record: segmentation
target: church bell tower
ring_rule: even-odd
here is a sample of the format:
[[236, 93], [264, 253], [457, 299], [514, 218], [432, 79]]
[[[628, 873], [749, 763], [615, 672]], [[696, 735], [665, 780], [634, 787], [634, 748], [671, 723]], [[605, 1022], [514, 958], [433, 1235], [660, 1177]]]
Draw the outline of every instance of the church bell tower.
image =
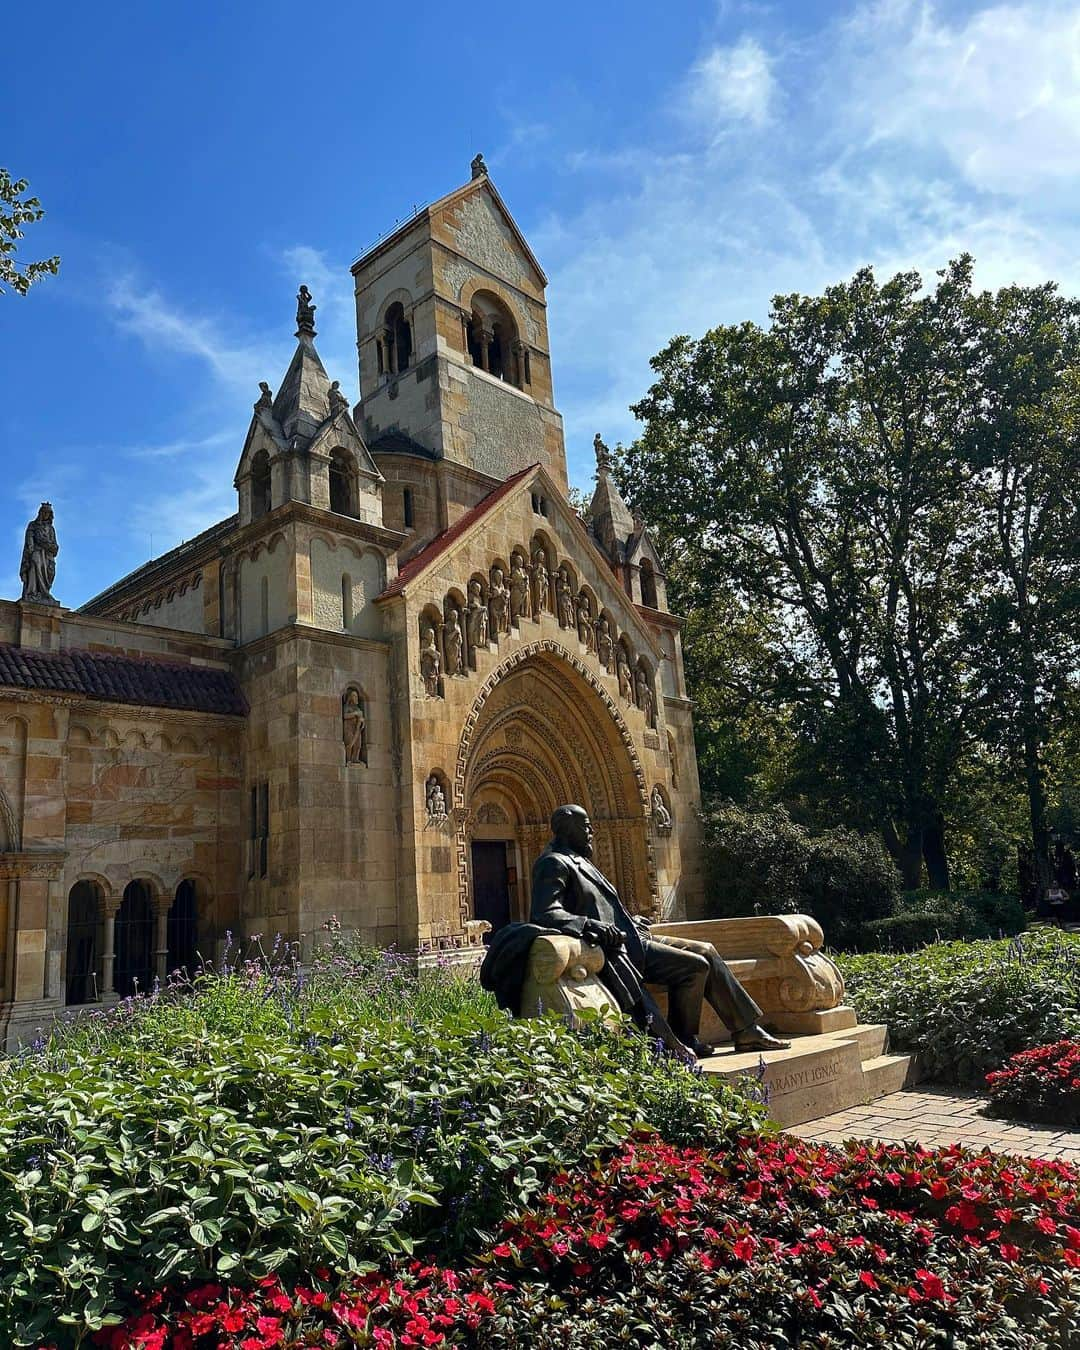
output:
[[361, 400], [358, 410], [366, 442], [387, 483], [385, 524], [413, 532], [415, 548], [448, 526], [500, 482], [532, 463], [540, 463], [565, 490], [567, 475], [561, 415], [554, 408], [545, 297], [546, 277], [477, 155], [469, 182], [418, 212], [366, 251], [354, 265]]

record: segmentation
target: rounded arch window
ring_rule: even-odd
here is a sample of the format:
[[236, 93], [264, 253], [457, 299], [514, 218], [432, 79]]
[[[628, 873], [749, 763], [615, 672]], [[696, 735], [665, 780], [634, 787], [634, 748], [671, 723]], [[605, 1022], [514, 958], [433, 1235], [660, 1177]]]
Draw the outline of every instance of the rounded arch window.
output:
[[123, 997], [150, 991], [154, 978], [153, 950], [154, 928], [153, 904], [150, 887], [145, 881], [135, 880], [126, 887], [121, 905], [115, 920], [115, 990]]
[[641, 602], [644, 606], [655, 609], [659, 608], [655, 572], [651, 559], [643, 558], [640, 565]]
[[356, 511], [356, 467], [354, 457], [342, 447], [336, 447], [331, 453], [331, 460], [329, 468], [329, 494], [331, 511], [344, 515], [354, 516]]
[[80, 881], [71, 888], [68, 901], [65, 982], [65, 1000], [68, 1005], [79, 1005], [96, 1001], [99, 997], [99, 959], [102, 951], [103, 919], [102, 893], [98, 885], [90, 881]]
[[467, 350], [473, 365], [496, 377], [521, 388], [525, 382], [524, 351], [518, 335], [517, 325], [508, 307], [494, 293], [479, 291], [473, 296], [471, 312], [466, 323]]
[[196, 882], [184, 879], [178, 886], [167, 920], [167, 972], [180, 970], [190, 977], [194, 972], [197, 961], [198, 894]]
[[386, 354], [385, 361], [389, 373], [400, 373], [406, 371], [411, 364], [412, 348], [412, 337], [410, 324], [406, 318], [403, 304], [398, 300], [388, 307], [384, 320]]
[[260, 450], [253, 458], [251, 464], [251, 510], [253, 519], [264, 515], [270, 510], [271, 492], [271, 474], [268, 456], [266, 450]]

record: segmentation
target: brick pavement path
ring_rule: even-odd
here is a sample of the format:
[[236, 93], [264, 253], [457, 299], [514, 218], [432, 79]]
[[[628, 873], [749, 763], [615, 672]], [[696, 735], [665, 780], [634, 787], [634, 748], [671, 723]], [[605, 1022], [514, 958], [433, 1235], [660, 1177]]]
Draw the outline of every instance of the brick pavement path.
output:
[[957, 1143], [976, 1150], [984, 1149], [1039, 1158], [1059, 1158], [1080, 1164], [1080, 1132], [1064, 1132], [1053, 1127], [987, 1118], [979, 1112], [986, 1098], [968, 1095], [956, 1089], [928, 1085], [891, 1094], [865, 1106], [859, 1106], [790, 1128], [788, 1132], [810, 1140], [839, 1143], [850, 1139], [869, 1139], [893, 1142], [918, 1142], [931, 1147]]

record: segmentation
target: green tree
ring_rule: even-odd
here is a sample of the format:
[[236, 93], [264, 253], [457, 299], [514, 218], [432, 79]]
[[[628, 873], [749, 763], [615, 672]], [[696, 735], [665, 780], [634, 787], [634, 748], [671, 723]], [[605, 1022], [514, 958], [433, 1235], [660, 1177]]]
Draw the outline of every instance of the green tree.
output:
[[977, 415], [971, 428], [970, 455], [978, 474], [979, 533], [983, 558], [981, 601], [968, 636], [971, 676], [982, 699], [985, 735], [1002, 750], [1026, 788], [1035, 883], [1043, 891], [1050, 882], [1050, 800], [1046, 754], [1050, 741], [1067, 716], [1069, 697], [1080, 677], [1080, 303], [1062, 297], [1049, 285], [1027, 288], [1013, 287], [973, 298], [979, 359]]
[[28, 263], [19, 268], [14, 257], [19, 242], [23, 237], [21, 226], [42, 220], [44, 212], [37, 197], [25, 196], [28, 186], [27, 179], [13, 180], [7, 170], [0, 168], [0, 294], [7, 285], [23, 296], [35, 281], [47, 273], [56, 274], [61, 260], [56, 256], [37, 262]]
[[776, 297], [768, 330], [750, 323], [714, 329], [698, 341], [677, 337], [652, 363], [658, 379], [634, 410], [646, 430], [624, 455], [622, 479], [629, 497], [656, 526], [682, 586], [677, 598], [683, 608], [722, 614], [733, 605], [754, 618], [763, 643], [754, 674], [754, 695], [794, 719], [810, 750], [801, 769], [844, 806], [851, 823], [880, 828], [908, 887], [918, 886], [924, 864], [932, 886], [948, 888], [944, 803], [968, 736], [966, 694], [957, 648], [978, 567], [977, 542], [966, 504], [976, 472], [957, 446], [973, 423], [971, 261], [964, 257], [948, 267], [928, 294], [914, 272], [878, 284], [869, 268], [819, 297]]

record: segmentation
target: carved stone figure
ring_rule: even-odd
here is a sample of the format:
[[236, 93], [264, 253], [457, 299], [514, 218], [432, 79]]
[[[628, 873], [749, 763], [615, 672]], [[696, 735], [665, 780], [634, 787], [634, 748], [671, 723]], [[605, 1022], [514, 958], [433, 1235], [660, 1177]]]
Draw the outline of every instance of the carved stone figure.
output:
[[260, 380], [259, 385], [260, 391], [260, 396], [255, 405], [256, 410], [267, 409], [272, 408], [273, 399], [272, 392], [268, 383]]
[[53, 522], [53, 510], [50, 503], [44, 502], [40, 507], [36, 518], [27, 525], [19, 573], [23, 586], [21, 599], [26, 602], [51, 605], [58, 604], [50, 591], [55, 578], [55, 562], [59, 549]]
[[557, 574], [555, 583], [557, 615], [560, 626], [564, 628], [575, 628], [575, 607], [569, 577], [565, 569], [560, 568]]
[[509, 590], [505, 583], [503, 569], [497, 566], [492, 569], [489, 596], [490, 631], [496, 635], [509, 632], [510, 625]]
[[300, 285], [297, 300], [297, 314], [296, 318], [298, 334], [305, 333], [311, 336], [315, 336], [314, 317], [316, 307], [312, 301], [311, 293], [305, 285]]
[[427, 694], [431, 696], [437, 696], [439, 692], [438, 684], [441, 672], [441, 659], [436, 640], [435, 629], [429, 626], [423, 630], [420, 653], [420, 670]]
[[672, 786], [677, 789], [679, 786], [679, 763], [677, 750], [674, 738], [669, 730], [667, 734], [667, 742], [669, 755]]
[[355, 688], [349, 688], [344, 695], [343, 704], [343, 736], [346, 764], [367, 763], [366, 717], [359, 693]]
[[[606, 960], [598, 973], [619, 1007], [652, 1036], [659, 1036], [674, 1050], [685, 1047], [700, 1057], [712, 1052], [698, 1037], [703, 998], [708, 1000], [730, 1031], [738, 1050], [777, 1050], [788, 1046], [767, 1033], [761, 1025], [763, 1013], [710, 944], [695, 943], [693, 951], [684, 946], [685, 940], [652, 935], [649, 922], [628, 912], [616, 889], [593, 862], [593, 829], [586, 811], [578, 805], [558, 806], [550, 821], [554, 838], [540, 854], [532, 870], [530, 923], [600, 947]], [[481, 974], [482, 985], [499, 993], [498, 947], [502, 946], [497, 936]], [[662, 1014], [645, 987], [648, 983], [668, 986], [667, 1016]], [[519, 960], [505, 974], [518, 978]]]
[[666, 805], [660, 786], [655, 785], [651, 797], [651, 807], [653, 819], [657, 829], [661, 833], [670, 833], [673, 825], [672, 816]]
[[533, 619], [538, 619], [541, 612], [549, 608], [550, 600], [549, 573], [546, 566], [543, 552], [538, 550], [534, 558], [533, 571], [534, 590], [533, 609]]
[[643, 713], [645, 717], [646, 724], [650, 726], [654, 724], [655, 716], [654, 697], [647, 678], [643, 670], [639, 669], [636, 676], [636, 699], [637, 705]]
[[620, 694], [627, 703], [634, 704], [634, 690], [631, 670], [623, 650], [619, 648], [617, 655], [617, 671]]
[[439, 824], [445, 822], [448, 818], [447, 802], [443, 788], [438, 778], [433, 773], [427, 781], [425, 794], [428, 819], [429, 824]]
[[452, 677], [463, 673], [462, 656], [462, 636], [459, 611], [451, 605], [447, 610], [443, 635], [446, 674]]
[[597, 470], [601, 472], [606, 472], [610, 470], [611, 466], [611, 459], [610, 450], [602, 440], [600, 433], [596, 433], [594, 440], [594, 451], [596, 458], [597, 466]]
[[529, 602], [529, 579], [524, 560], [519, 553], [512, 554], [509, 594], [509, 615], [511, 623], [515, 623], [527, 613]]
[[489, 635], [489, 618], [488, 609], [483, 600], [481, 583], [474, 579], [469, 585], [469, 602], [466, 626], [470, 650], [487, 647]]
[[334, 380], [331, 384], [328, 394], [330, 412], [331, 416], [349, 408], [349, 400], [341, 391], [339, 381]]
[[594, 649], [594, 631], [589, 595], [583, 591], [578, 596], [576, 602], [576, 621], [579, 641], [583, 643], [589, 651]]
[[472, 160], [470, 166], [472, 179], [483, 177], [488, 175], [488, 170], [482, 154], [478, 153]]
[[608, 620], [602, 616], [598, 620], [596, 626], [596, 649], [599, 660], [604, 670], [610, 673], [612, 666], [613, 649], [614, 645]]

